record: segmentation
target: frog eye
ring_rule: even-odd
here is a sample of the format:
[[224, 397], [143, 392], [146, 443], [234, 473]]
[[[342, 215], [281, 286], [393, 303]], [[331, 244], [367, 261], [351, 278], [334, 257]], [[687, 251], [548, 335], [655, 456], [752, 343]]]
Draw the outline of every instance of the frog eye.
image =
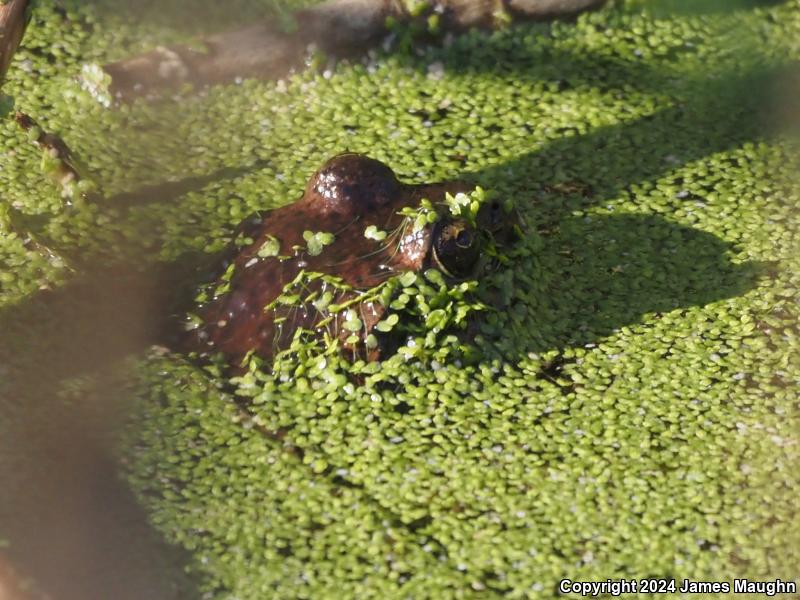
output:
[[460, 248], [468, 248], [472, 245], [474, 238], [473, 232], [467, 229], [463, 229], [459, 231], [455, 239], [456, 245]]
[[480, 249], [479, 236], [465, 219], [451, 219], [445, 218], [439, 222], [433, 232], [432, 249], [432, 257], [435, 264], [447, 275], [458, 278], [467, 276], [472, 270], [477, 260]]

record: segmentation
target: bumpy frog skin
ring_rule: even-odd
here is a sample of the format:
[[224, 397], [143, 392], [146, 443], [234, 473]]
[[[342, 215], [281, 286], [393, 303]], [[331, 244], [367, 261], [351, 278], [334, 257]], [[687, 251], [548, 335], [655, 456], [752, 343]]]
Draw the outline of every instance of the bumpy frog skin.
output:
[[[414, 185], [400, 183], [391, 169], [382, 163], [359, 154], [342, 154], [328, 161], [311, 177], [301, 198], [289, 205], [247, 218], [239, 227], [235, 238], [245, 245], [232, 245], [222, 263], [227, 276], [218, 283], [225, 290], [202, 306], [197, 313], [202, 323], [189, 332], [188, 348], [202, 355], [221, 353], [235, 367], [251, 352], [269, 360], [277, 352], [289, 346], [298, 327], [315, 332], [324, 316], [310, 304], [265, 309], [301, 271], [318, 272], [341, 278], [352, 290], [338, 289], [319, 279], [308, 284], [306, 293], [332, 291], [335, 303], [342, 303], [394, 276], [409, 271], [418, 272], [435, 267], [454, 280], [472, 275], [481, 252], [482, 235], [464, 220], [450, 216], [444, 202], [446, 193], [470, 192], [472, 187], [460, 182]], [[418, 208], [423, 198], [432, 202], [440, 216], [436, 222], [416, 231], [399, 212], [405, 207]], [[489, 203], [478, 215], [478, 226], [501, 238], [507, 233], [506, 215], [498, 203]], [[385, 350], [385, 343], [366, 351], [362, 343], [359, 350], [343, 342], [351, 333], [342, 329], [343, 318], [339, 315], [325, 326], [354, 354], [376, 361]], [[364, 301], [355, 305], [363, 325], [362, 338], [372, 332], [387, 310], [377, 301]], [[334, 239], [313, 256], [303, 235], [307, 231], [333, 233]], [[384, 240], [371, 239], [364, 234], [369, 225], [389, 233]]]

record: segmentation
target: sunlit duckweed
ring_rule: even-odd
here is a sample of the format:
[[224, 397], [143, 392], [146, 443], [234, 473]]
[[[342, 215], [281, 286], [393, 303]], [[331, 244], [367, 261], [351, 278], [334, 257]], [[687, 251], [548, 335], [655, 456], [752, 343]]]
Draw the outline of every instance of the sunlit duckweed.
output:
[[[0, 124], [0, 297], [8, 339], [31, 340], [13, 316], [42, 286], [59, 287], [81, 264], [75, 257], [119, 258], [145, 265], [221, 249], [244, 216], [297, 199], [307, 178], [324, 160], [344, 150], [364, 152], [390, 165], [403, 180], [418, 182], [463, 178], [514, 202], [525, 221], [525, 239], [491, 275], [492, 294], [478, 299], [488, 307], [470, 341], [437, 338], [430, 348], [414, 338], [383, 363], [352, 362], [316, 347], [258, 365], [230, 380], [175, 353], [143, 355], [134, 376], [139, 401], [123, 449], [127, 478], [164, 537], [188, 549], [208, 597], [513, 597], [550, 597], [558, 581], [650, 576], [718, 580], [740, 577], [792, 580], [799, 560], [798, 491], [798, 284], [797, 193], [788, 178], [798, 154], [781, 121], [785, 77], [800, 59], [800, 3], [791, 0], [782, 4], [669, 13], [622, 2], [569, 23], [523, 25], [492, 34], [469, 33], [442, 47], [337, 65], [329, 78], [307, 72], [279, 83], [248, 81], [160, 102], [105, 108], [77, 80], [85, 65], [105, 62], [156, 41], [140, 32], [83, 3], [69, 2], [67, 21], [50, 1], [40, 1], [24, 47], [15, 58], [4, 92], [44, 127], [61, 135], [84, 162], [99, 194], [69, 208], [40, 168], [41, 156], [9, 119]], [[310, 222], [307, 241], [324, 253], [325, 241]], [[157, 30], [175, 41], [187, 34], [171, 22]], [[14, 359], [36, 364], [36, 353], [26, 350]]]

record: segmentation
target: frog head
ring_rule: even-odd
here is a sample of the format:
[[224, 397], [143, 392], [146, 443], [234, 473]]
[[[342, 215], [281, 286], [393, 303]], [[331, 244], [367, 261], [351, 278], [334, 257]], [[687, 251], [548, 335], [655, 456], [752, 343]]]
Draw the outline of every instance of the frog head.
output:
[[[471, 186], [458, 182], [413, 185], [401, 182], [386, 164], [360, 154], [346, 153], [330, 159], [310, 177], [302, 197], [286, 206], [251, 216], [240, 225], [222, 263], [219, 278], [207, 287], [190, 334], [190, 349], [202, 354], [223, 353], [231, 364], [239, 364], [244, 357], [254, 353], [267, 360], [290, 344], [299, 328], [340, 339], [346, 348], [356, 346], [370, 335], [387, 313], [386, 297], [380, 302], [370, 293], [390, 279], [410, 272], [421, 273], [433, 268], [439, 270], [452, 284], [476, 275], [487, 242], [505, 238], [509, 220], [500, 203], [488, 202], [471, 219], [455, 213], [448, 204], [448, 198], [471, 191]], [[329, 308], [347, 306], [346, 314], [358, 315], [349, 321]], [[371, 348], [359, 353], [370, 359], [380, 358], [380, 349]], [[357, 331], [346, 323], [361, 322]]]

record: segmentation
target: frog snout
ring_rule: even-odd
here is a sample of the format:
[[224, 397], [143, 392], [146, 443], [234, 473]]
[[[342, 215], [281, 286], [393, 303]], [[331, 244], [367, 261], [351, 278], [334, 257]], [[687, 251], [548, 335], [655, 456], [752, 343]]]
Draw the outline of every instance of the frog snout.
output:
[[471, 273], [480, 253], [480, 237], [475, 229], [465, 219], [445, 217], [437, 224], [433, 234], [432, 249], [433, 261], [444, 273], [452, 277], [461, 278]]

